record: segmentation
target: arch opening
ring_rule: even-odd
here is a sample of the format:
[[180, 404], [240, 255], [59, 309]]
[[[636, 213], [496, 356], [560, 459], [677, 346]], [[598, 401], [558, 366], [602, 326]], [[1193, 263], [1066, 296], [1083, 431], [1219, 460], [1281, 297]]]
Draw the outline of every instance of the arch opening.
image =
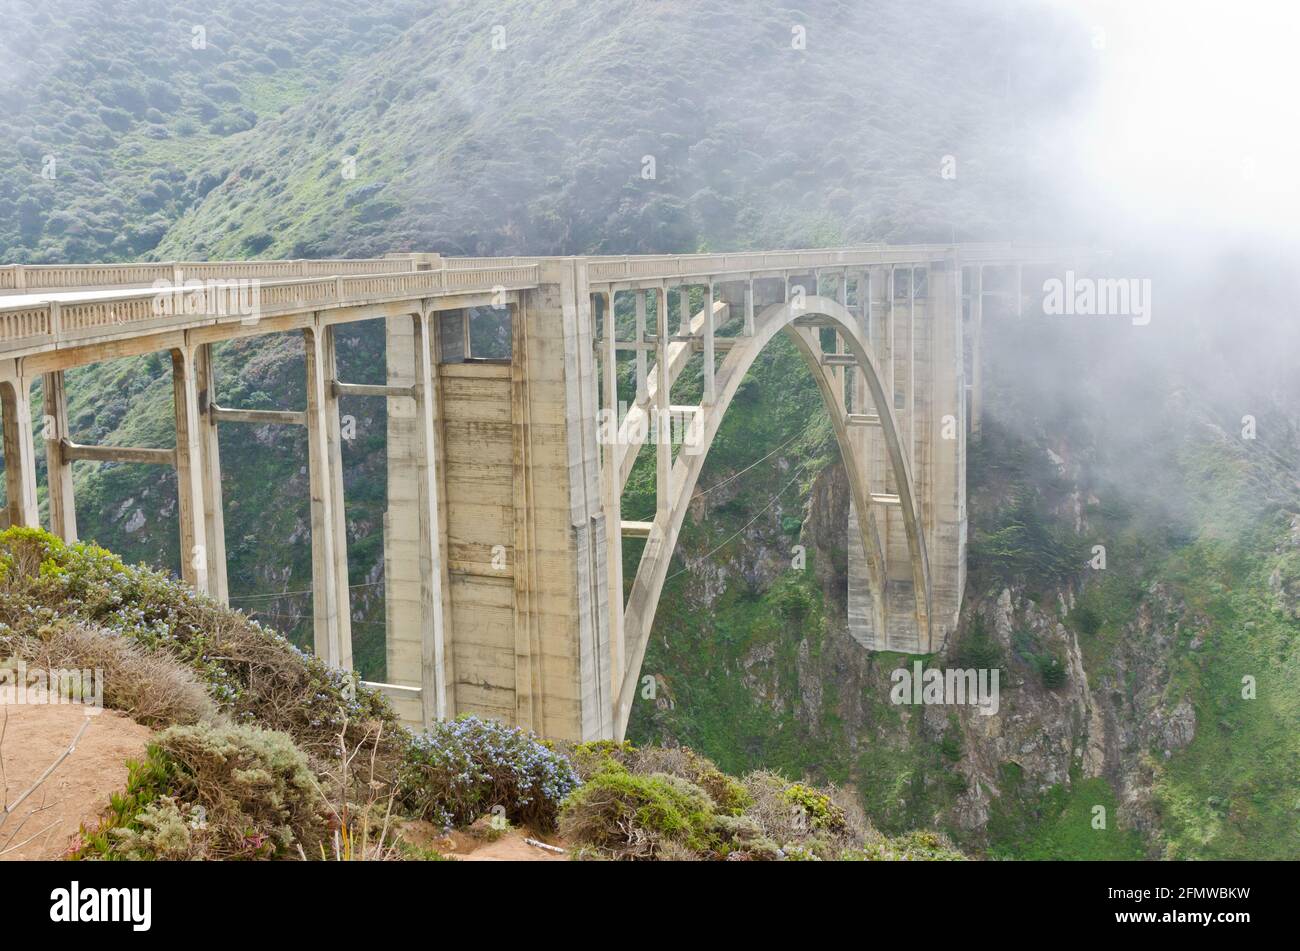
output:
[[[838, 301], [814, 294], [769, 305], [756, 316], [753, 335], [737, 338], [716, 372], [716, 400], [702, 407], [702, 451], [692, 454], [679, 453], [673, 461], [668, 506], [661, 508], [648, 533], [624, 614], [625, 665], [615, 722], [617, 737], [625, 735], [641, 667], [660, 597], [692, 495], [722, 421], [749, 369], [778, 333], [786, 332], [805, 359], [823, 397], [846, 469], [867, 564], [867, 581], [877, 626], [885, 624], [885, 557], [876, 515], [878, 495], [873, 498], [860, 443], [851, 433], [850, 409], [837, 368], [852, 366], [863, 378], [881, 430], [888, 465], [895, 481], [907, 539], [918, 629], [928, 631], [930, 620], [930, 582], [920, 515], [913, 489], [911, 462], [903, 447], [892, 398], [859, 321]], [[820, 336], [825, 328], [834, 329], [844, 351], [828, 362]], [[858, 414], [866, 407], [852, 407]]]

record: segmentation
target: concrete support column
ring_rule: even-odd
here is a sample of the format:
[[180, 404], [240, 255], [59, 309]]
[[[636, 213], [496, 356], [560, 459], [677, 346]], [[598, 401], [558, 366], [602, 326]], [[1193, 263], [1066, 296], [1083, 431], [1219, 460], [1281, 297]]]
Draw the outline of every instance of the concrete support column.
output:
[[208, 550], [204, 513], [204, 496], [201, 464], [201, 422], [194, 352], [188, 345], [171, 351], [172, 360], [176, 449], [175, 464], [179, 506], [181, 571], [183, 579], [199, 592], [209, 593]]
[[[608, 552], [606, 562], [610, 635], [610, 696], [613, 709], [618, 709], [618, 694], [621, 688], [625, 668], [624, 651], [624, 613], [621, 518], [621, 482], [619, 478], [617, 443], [621, 422], [618, 417], [617, 359], [617, 334], [615, 322], [614, 295], [613, 290], [606, 295], [603, 317], [603, 399], [610, 417], [610, 442], [602, 448], [602, 490]], [[638, 350], [639, 359], [644, 351]]]
[[35, 454], [31, 407], [31, 380], [20, 375], [0, 383], [0, 398], [3, 402], [3, 442], [7, 496], [8, 522], [12, 526], [39, 527], [37, 496]]
[[647, 353], [643, 346], [646, 342], [645, 338], [647, 326], [646, 319], [647, 310], [646, 303], [648, 291], [638, 289], [634, 291], [635, 303], [635, 324], [636, 342], [639, 348], [635, 351], [636, 369], [636, 394], [635, 399], [638, 404], [645, 404], [648, 399], [648, 385], [647, 381], [648, 367]]
[[668, 367], [668, 295], [666, 289], [662, 289], [657, 310], [657, 331], [655, 351], [655, 363], [656, 386], [654, 415], [656, 464], [656, 519], [667, 519], [670, 501], [672, 455], [670, 409], [670, 392], [671, 382]]
[[[849, 397], [846, 389], [847, 371], [846, 367], [834, 367], [831, 374], [836, 382], [835, 390], [839, 408], [841, 412], [847, 412], [849, 401]], [[847, 276], [843, 274], [834, 274], [833, 279], [836, 283], [835, 299], [847, 309], [848, 299]], [[843, 341], [837, 330], [834, 334], [834, 353], [839, 354], [846, 352]]]
[[703, 403], [708, 406], [716, 402], [716, 372], [714, 348], [714, 318], [713, 309], [714, 288], [711, 278], [705, 287], [703, 339]]
[[744, 302], [744, 335], [751, 338], [755, 332], [755, 300], [753, 279], [751, 278], [746, 282]]
[[965, 581], [967, 528], [966, 501], [966, 454], [965, 450], [966, 412], [962, 309], [962, 271], [955, 258], [931, 265], [927, 314], [932, 332], [931, 412], [940, 436], [930, 441], [934, 455], [926, 494], [920, 496], [923, 510], [928, 509], [934, 539], [927, 538], [932, 586], [932, 643], [922, 650], [937, 649], [955, 626]]
[[[870, 649], [882, 650], [891, 648], [889, 624], [893, 609], [902, 601], [897, 582], [907, 583], [909, 565], [905, 536], [900, 514], [887, 506], [877, 508], [875, 514], [882, 549], [886, 559], [885, 604], [876, 605], [870, 593], [866, 556], [860, 541], [857, 512], [851, 508], [849, 521], [848, 586], [848, 618], [851, 636]], [[893, 399], [894, 355], [894, 279], [892, 266], [873, 266], [865, 273], [860, 288], [864, 328], [882, 378], [883, 387], [888, 399]], [[874, 427], [856, 427], [850, 432], [862, 460], [869, 488], [874, 493], [891, 494], [897, 492], [881, 431]], [[858, 379], [855, 389], [855, 412], [880, 413], [887, 409], [874, 404], [863, 381]]]
[[425, 726], [453, 714], [449, 688], [449, 659], [445, 594], [448, 581], [443, 546], [442, 490], [439, 467], [439, 397], [432, 315], [424, 312], [414, 318], [413, 348], [415, 357], [417, 474], [418, 480], [420, 557], [420, 620], [422, 713]]
[[916, 453], [917, 414], [916, 409], [917, 380], [916, 367], [917, 362], [916, 329], [917, 314], [916, 307], [916, 269], [912, 267], [909, 271], [907, 333], [907, 383], [905, 396], [908, 424], [907, 432], [908, 440], [908, 450], [910, 459], [915, 465]]
[[326, 427], [330, 486], [334, 498], [331, 506], [335, 580], [340, 650], [339, 666], [345, 670], [351, 670], [353, 665], [351, 628], [350, 585], [346, 520], [346, 504], [343, 471], [341, 420], [339, 398], [333, 384], [338, 378], [336, 336], [334, 326], [322, 327], [322, 374], [325, 384], [324, 414]]
[[337, 407], [329, 392], [328, 380], [333, 376], [332, 340], [319, 324], [303, 330], [306, 374], [308, 447], [313, 565], [314, 648], [317, 656], [333, 667], [350, 667], [351, 644], [344, 645], [344, 631], [351, 629], [339, 607], [346, 602], [346, 590], [339, 592], [339, 577], [346, 577], [346, 548], [339, 545], [337, 512], [342, 508], [342, 485], [336, 479], [337, 468], [331, 457], [338, 450], [336, 427], [329, 424], [329, 411], [332, 407], [337, 418]]
[[228, 604], [229, 600], [220, 459], [218, 439], [218, 425], [214, 409], [217, 404], [216, 382], [212, 362], [212, 344], [201, 344], [195, 350], [195, 370], [199, 399], [200, 426], [199, 441], [199, 462], [203, 491], [203, 515], [207, 544], [209, 593], [221, 603]]
[[62, 441], [71, 439], [68, 423], [64, 371], [47, 372], [43, 377], [44, 431], [48, 481], [48, 495], [51, 532], [67, 542], [74, 542], [78, 538], [71, 462], [64, 455]]

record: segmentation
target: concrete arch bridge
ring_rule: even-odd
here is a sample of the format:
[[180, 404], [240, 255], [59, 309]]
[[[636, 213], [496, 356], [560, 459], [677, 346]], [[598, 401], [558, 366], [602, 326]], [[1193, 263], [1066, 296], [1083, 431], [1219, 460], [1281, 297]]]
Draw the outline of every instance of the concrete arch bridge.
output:
[[[199, 591], [228, 600], [218, 428], [249, 423], [306, 427], [310, 489], [314, 645], [327, 662], [350, 669], [352, 656], [340, 397], [369, 397], [387, 401], [388, 508], [384, 527], [387, 675], [380, 687], [413, 725], [472, 711], [563, 739], [622, 737], [636, 696], [641, 664], [676, 541], [711, 443], [747, 370], [776, 334], [790, 335], [815, 377], [834, 427], [851, 485], [849, 584], [850, 634], [866, 648], [926, 653], [937, 649], [956, 622], [966, 576], [965, 446], [980, 417], [984, 299], [997, 294], [1020, 306], [1024, 270], [1074, 259], [1059, 249], [1009, 244], [895, 246], [726, 254], [556, 258], [451, 258], [419, 253], [364, 260], [214, 262], [0, 267], [0, 414], [3, 418], [6, 502], [0, 524], [39, 524], [36, 444], [44, 444], [49, 528], [69, 541], [77, 537], [72, 465], [81, 461], [171, 466], [177, 474], [183, 577]], [[176, 431], [174, 448], [81, 445], [69, 430], [63, 374], [73, 367], [156, 351], [171, 355]], [[227, 340], [272, 334], [301, 334], [306, 356], [306, 406], [272, 410], [223, 406], [211, 350]], [[373, 319], [386, 323], [386, 383], [374, 386], [341, 380], [333, 342], [338, 325]], [[623, 519], [622, 492], [641, 452], [655, 454], [656, 509], [650, 522]], [[697, 360], [703, 396], [688, 406], [672, 403], [673, 384]], [[635, 577], [623, 578], [623, 545], [643, 547]], [[44, 409], [35, 420], [30, 401], [39, 379]]]

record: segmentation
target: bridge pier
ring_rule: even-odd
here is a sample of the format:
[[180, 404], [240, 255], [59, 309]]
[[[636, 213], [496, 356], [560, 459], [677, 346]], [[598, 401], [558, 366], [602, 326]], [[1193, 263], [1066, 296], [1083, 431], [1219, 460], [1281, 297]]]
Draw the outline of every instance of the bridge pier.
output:
[[337, 397], [329, 384], [337, 374], [332, 330], [316, 319], [311, 326], [303, 329], [307, 400], [306, 417], [308, 442], [313, 580], [314, 639], [316, 654], [331, 666], [351, 670], [352, 661], [349, 598], [340, 437]]
[[66, 542], [75, 542], [78, 537], [71, 463], [64, 450], [64, 440], [71, 440], [67, 410], [64, 371], [54, 370], [43, 375], [42, 383], [45, 418], [43, 428], [47, 468], [50, 531]]
[[35, 455], [31, 409], [31, 379], [23, 374], [18, 366], [11, 364], [13, 368], [0, 383], [0, 410], [3, 414], [3, 443], [6, 483], [6, 513], [8, 525], [32, 527], [39, 527]]
[[197, 463], [202, 494], [202, 508], [207, 559], [208, 593], [222, 604], [229, 604], [229, 599], [220, 458], [216, 379], [213, 365], [212, 344], [198, 344], [194, 349], [194, 372], [198, 397], [199, 422], [197, 435], [198, 449]]
[[174, 410], [176, 446], [175, 451], [175, 470], [177, 482], [181, 569], [183, 578], [199, 592], [209, 593], [209, 556], [204, 508], [203, 472], [200, 463], [201, 423], [199, 409], [199, 390], [196, 374], [194, 349], [187, 345], [172, 351]]
[[608, 561], [608, 515], [599, 490], [601, 461], [597, 444], [598, 379], [591, 302], [580, 262], [561, 258], [541, 265], [539, 287], [514, 295], [510, 304], [512, 352], [509, 360], [476, 358], [471, 334], [451, 333], [465, 322], [441, 319], [448, 311], [431, 312], [425, 320], [389, 319], [387, 334], [388, 385], [395, 388], [414, 386], [421, 397], [389, 397], [388, 506], [385, 522], [388, 693], [406, 720], [417, 722], [472, 712], [556, 738], [582, 740], [613, 736], [613, 682], [610, 608], [612, 574]]
[[[966, 382], [962, 341], [961, 268], [952, 260], [930, 262], [926, 267], [870, 267], [867, 293], [864, 299], [870, 341], [886, 376], [911, 464], [915, 492], [919, 501], [929, 563], [932, 605], [929, 631], [920, 628], [915, 617], [915, 581], [910, 571], [906, 533], [898, 507], [882, 504], [878, 513], [887, 571], [883, 629], [868, 590], [866, 556], [859, 539], [856, 509], [849, 507], [848, 612], [850, 634], [868, 649], [928, 653], [938, 650], [955, 627], [965, 580], [965, 546], [967, 530], [965, 483]], [[884, 486], [884, 497], [892, 497], [898, 490], [879, 431], [866, 425], [854, 429], [871, 486]], [[866, 397], [861, 386], [857, 385], [855, 402]]]

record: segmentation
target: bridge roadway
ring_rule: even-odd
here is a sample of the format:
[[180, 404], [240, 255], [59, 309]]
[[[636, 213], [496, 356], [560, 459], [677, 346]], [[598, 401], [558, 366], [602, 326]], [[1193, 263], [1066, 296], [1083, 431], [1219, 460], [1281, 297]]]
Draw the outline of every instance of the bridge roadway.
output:
[[[3, 417], [6, 502], [0, 524], [39, 524], [35, 429], [45, 445], [49, 528], [67, 540], [77, 538], [73, 462], [170, 465], [177, 475], [183, 578], [199, 591], [228, 600], [218, 427], [243, 423], [298, 425], [308, 429], [314, 647], [328, 663], [351, 669], [352, 649], [339, 397], [383, 397], [388, 405], [388, 508], [384, 531], [388, 669], [382, 688], [409, 723], [475, 711], [558, 738], [621, 737], [640, 691], [641, 666], [658, 599], [707, 451], [747, 370], [777, 332], [792, 338], [823, 393], [849, 476], [849, 632], [867, 648], [927, 653], [939, 648], [957, 620], [965, 574], [965, 443], [980, 416], [981, 327], [987, 296], [1021, 302], [1024, 270], [1083, 260], [1087, 254], [1039, 245], [892, 246], [722, 254], [532, 258], [450, 258], [418, 253], [363, 260], [198, 262], [0, 267], [0, 413]], [[173, 361], [175, 447], [82, 446], [68, 429], [64, 373], [75, 366], [163, 351]], [[277, 410], [231, 408], [218, 403], [211, 348], [233, 339], [282, 333], [301, 334], [306, 354], [307, 405]], [[383, 319], [387, 342], [387, 382], [380, 386], [339, 380], [333, 342], [337, 324]], [[623, 519], [622, 492], [643, 446], [653, 447], [657, 507], [650, 521]], [[476, 320], [509, 325], [510, 355], [474, 353]], [[672, 402], [673, 384], [696, 364], [704, 393], [688, 406]], [[642, 548], [636, 576], [623, 579], [623, 545]], [[43, 418], [36, 428], [30, 396], [42, 380]]]

